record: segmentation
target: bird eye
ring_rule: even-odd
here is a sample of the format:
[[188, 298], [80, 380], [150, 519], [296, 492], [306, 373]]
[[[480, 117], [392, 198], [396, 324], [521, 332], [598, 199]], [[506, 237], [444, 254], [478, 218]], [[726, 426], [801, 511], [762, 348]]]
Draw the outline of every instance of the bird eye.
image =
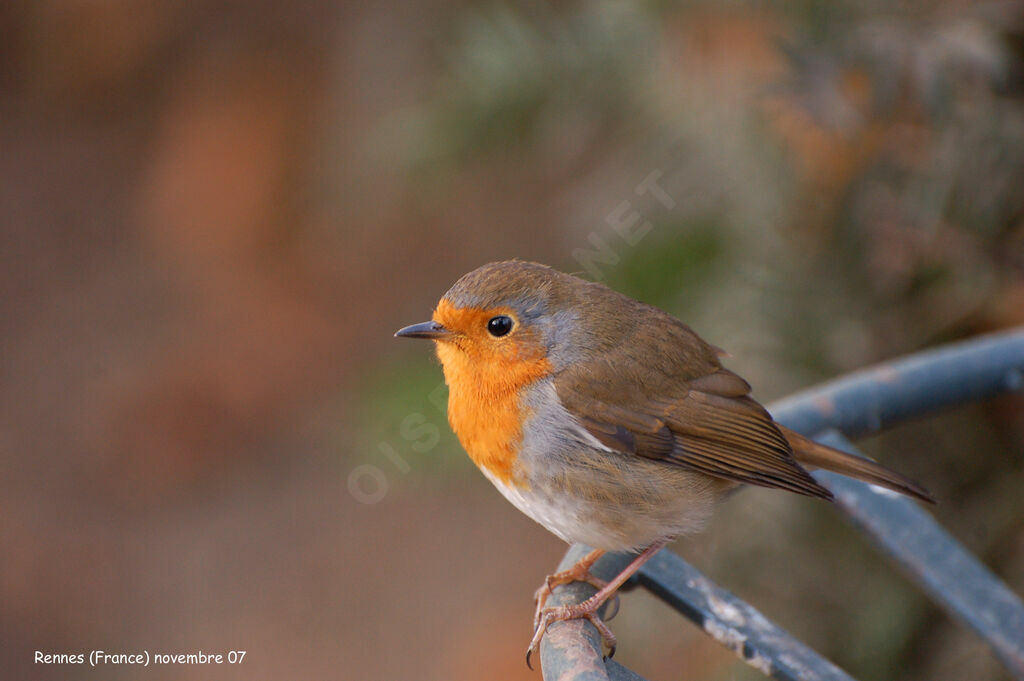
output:
[[503, 315], [492, 317], [487, 323], [487, 329], [490, 334], [495, 337], [501, 337], [507, 335], [513, 327], [514, 323], [510, 317]]

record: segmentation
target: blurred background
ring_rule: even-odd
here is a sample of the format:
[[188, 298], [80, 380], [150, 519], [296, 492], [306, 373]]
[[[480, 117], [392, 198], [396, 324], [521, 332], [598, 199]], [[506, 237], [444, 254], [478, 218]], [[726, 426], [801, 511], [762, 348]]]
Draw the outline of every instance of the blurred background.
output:
[[[38, 679], [540, 679], [523, 665], [535, 589], [565, 547], [501, 499], [462, 453], [446, 425], [441, 372], [428, 346], [390, 338], [395, 328], [427, 319], [436, 300], [460, 274], [491, 260], [519, 257], [580, 273], [671, 311], [732, 355], [727, 361], [765, 402], [845, 371], [942, 343], [1024, 323], [1024, 2], [1002, 2], [464, 2], [441, 0], [359, 3], [318, 0], [13, 0], [0, 7], [0, 665], [11, 678]], [[753, 488], [725, 504], [709, 530], [674, 549], [860, 679], [1005, 679], [986, 647], [918, 594], [825, 503]], [[926, 484], [940, 500], [934, 515], [1020, 594], [1024, 588], [1024, 404], [1009, 397], [871, 438], [866, 451]], [[759, 675], [647, 595], [631, 593], [614, 623], [622, 662], [651, 679], [756, 679]], [[32, 664], [33, 653], [91, 651], [249, 652], [240, 668], [75, 668]]]

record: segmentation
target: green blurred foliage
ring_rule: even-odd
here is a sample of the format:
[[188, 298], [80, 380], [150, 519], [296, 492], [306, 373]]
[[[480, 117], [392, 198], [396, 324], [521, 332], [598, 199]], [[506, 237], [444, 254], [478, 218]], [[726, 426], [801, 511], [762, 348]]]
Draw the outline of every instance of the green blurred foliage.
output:
[[710, 278], [711, 272], [720, 264], [727, 247], [722, 241], [720, 223], [712, 218], [699, 221], [674, 222], [667, 216], [652, 226], [652, 235], [626, 252], [621, 262], [609, 269], [605, 284], [646, 303], [669, 310], [680, 316], [686, 316], [687, 309], [692, 309], [701, 293], [701, 285]]

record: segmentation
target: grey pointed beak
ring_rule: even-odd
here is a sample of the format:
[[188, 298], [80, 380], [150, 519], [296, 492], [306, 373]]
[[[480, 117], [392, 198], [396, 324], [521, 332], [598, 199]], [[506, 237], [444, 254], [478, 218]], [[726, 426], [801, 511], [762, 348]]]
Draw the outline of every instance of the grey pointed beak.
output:
[[429, 321], [405, 327], [396, 332], [393, 336], [397, 337], [420, 338], [435, 340], [442, 340], [450, 337], [453, 333], [437, 322], [433, 321]]

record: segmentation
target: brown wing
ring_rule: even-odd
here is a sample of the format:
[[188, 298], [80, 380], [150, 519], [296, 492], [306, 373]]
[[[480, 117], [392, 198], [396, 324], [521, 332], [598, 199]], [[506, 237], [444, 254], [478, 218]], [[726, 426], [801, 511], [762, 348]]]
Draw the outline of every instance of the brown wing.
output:
[[[591, 374], [577, 367], [569, 367], [556, 377], [555, 386], [562, 403], [596, 439], [613, 450], [679, 466], [713, 476], [761, 486], [780, 488], [806, 495], [832, 499], [831, 493], [815, 481], [794, 459], [788, 443], [768, 413], [749, 396], [750, 386], [740, 377], [717, 364], [717, 360], [705, 355], [670, 376], [662, 373], [645, 385], [635, 381], [636, 376], [652, 376], [644, 368], [628, 365], [638, 363], [638, 357], [623, 354], [606, 358], [619, 379], [612, 382], [595, 380]], [[626, 366], [615, 367], [618, 359]]]

